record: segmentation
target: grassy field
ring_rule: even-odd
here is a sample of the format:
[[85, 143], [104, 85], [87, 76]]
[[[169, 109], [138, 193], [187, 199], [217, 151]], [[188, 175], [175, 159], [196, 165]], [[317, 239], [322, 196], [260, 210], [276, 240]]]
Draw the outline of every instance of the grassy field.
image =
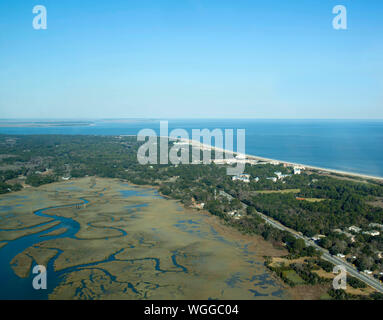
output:
[[283, 271], [283, 275], [289, 280], [291, 281], [296, 285], [301, 285], [305, 284], [305, 281], [293, 270], [286, 270], [288, 271]]
[[331, 296], [327, 293], [325, 293], [320, 296], [320, 300], [332, 300]]

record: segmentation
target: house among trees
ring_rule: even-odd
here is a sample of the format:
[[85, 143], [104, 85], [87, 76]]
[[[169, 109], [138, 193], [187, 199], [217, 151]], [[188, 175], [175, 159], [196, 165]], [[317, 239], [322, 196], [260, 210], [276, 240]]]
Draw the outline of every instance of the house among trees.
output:
[[350, 231], [354, 231], [352, 232], [359, 233], [362, 229], [361, 228], [354, 226], [352, 226], [348, 228], [349, 230]]
[[237, 180], [247, 183], [251, 182], [250, 181], [250, 175], [248, 174], [242, 174], [238, 176], [233, 176], [232, 179], [232, 181], [237, 181]]

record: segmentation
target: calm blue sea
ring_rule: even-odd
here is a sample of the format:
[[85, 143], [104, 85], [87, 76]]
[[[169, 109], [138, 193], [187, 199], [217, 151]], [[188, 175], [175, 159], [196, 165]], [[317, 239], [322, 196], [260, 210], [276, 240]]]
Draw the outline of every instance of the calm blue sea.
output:
[[[246, 152], [249, 154], [321, 167], [379, 176], [383, 177], [383, 120], [371, 120], [236, 120], [199, 120], [169, 120], [169, 130], [180, 128], [186, 129], [191, 135], [191, 129], [213, 129], [217, 128], [224, 129], [246, 129]], [[103, 135], [134, 135], [144, 128], [153, 129], [159, 133], [159, 120], [138, 120], [125, 123], [113, 123], [102, 121], [96, 121], [93, 126], [30, 128], [29, 127], [15, 128], [0, 127], [0, 133], [7, 134], [80, 134]]]

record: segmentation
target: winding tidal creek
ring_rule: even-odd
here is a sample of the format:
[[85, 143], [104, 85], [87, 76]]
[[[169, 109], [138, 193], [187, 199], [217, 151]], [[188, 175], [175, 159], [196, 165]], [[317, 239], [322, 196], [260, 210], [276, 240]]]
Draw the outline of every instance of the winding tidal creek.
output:
[[[0, 196], [0, 299], [283, 299], [288, 297], [281, 283], [273, 278], [263, 264], [263, 255], [284, 255], [264, 241], [254, 237], [245, 236], [221, 224], [217, 218], [203, 212], [185, 209], [176, 201], [164, 199], [154, 189], [134, 187], [118, 180], [94, 178], [89, 177], [68, 182], [62, 182], [24, 190], [13, 194]], [[45, 265], [47, 272], [47, 290], [35, 290], [31, 284], [36, 275], [32, 273], [34, 265]]]

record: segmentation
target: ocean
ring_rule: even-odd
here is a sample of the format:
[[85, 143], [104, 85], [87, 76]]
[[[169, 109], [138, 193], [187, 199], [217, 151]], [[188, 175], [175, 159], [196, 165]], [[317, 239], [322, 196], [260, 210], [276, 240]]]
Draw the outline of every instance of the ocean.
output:
[[[243, 119], [239, 120], [217, 119], [178, 119], [169, 121], [169, 133], [172, 129], [179, 128], [187, 130], [191, 136], [191, 129], [246, 129], [246, 153], [263, 157], [325, 168], [383, 177], [383, 120], [267, 120]], [[146, 128], [155, 130], [159, 135], [160, 125], [159, 120], [134, 120], [122, 122], [101, 120], [97, 120], [92, 125], [76, 126], [41, 127], [0, 127], [0, 134], [70, 134], [93, 135], [135, 135], [142, 129]]]

